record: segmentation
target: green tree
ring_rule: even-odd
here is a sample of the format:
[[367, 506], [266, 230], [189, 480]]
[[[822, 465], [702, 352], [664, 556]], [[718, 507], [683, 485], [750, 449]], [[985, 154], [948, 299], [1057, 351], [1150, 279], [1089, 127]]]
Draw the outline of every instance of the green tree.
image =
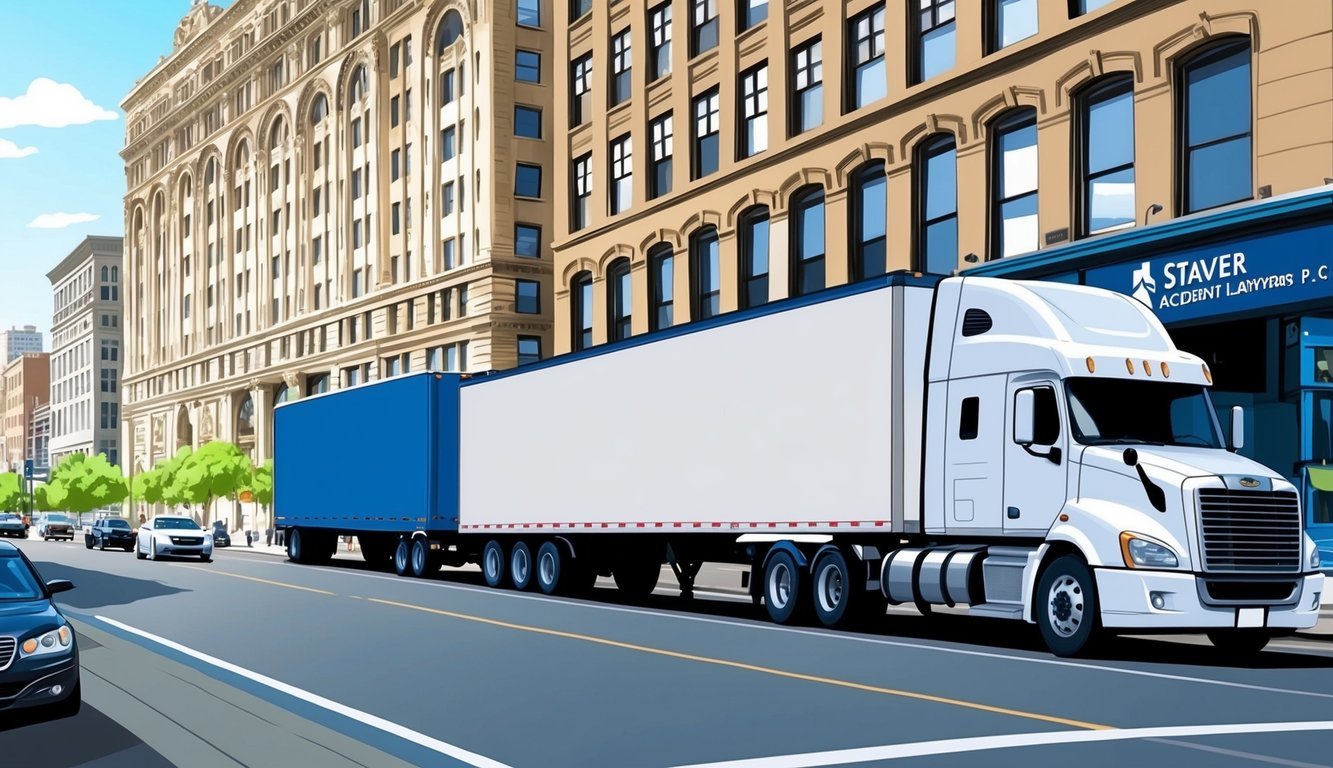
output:
[[253, 495], [254, 502], [262, 507], [268, 520], [268, 526], [273, 525], [271, 504], [273, 500], [273, 473], [274, 467], [272, 459], [268, 459], [261, 466], [254, 468], [253, 477], [249, 487]]
[[125, 498], [128, 490], [119, 468], [111, 465], [103, 454], [88, 456], [76, 452], [66, 457], [53, 471], [45, 493], [45, 503], [53, 508], [65, 510], [81, 518], [84, 513], [119, 502]]
[[22, 483], [17, 473], [0, 473], [0, 512], [21, 512], [23, 500]]
[[219, 441], [210, 441], [186, 457], [173, 474], [169, 494], [203, 506], [203, 523], [206, 528], [210, 523], [213, 502], [218, 498], [231, 497], [241, 490], [249, 487], [252, 480], [252, 466], [247, 456], [235, 444]]

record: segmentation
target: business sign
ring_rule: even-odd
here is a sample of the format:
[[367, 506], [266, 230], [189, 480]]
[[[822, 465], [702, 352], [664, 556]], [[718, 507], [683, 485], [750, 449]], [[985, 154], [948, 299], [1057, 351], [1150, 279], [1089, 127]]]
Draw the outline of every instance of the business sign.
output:
[[1129, 294], [1152, 308], [1164, 323], [1233, 314], [1320, 299], [1333, 300], [1333, 223], [1263, 234], [1237, 237], [1212, 245], [1176, 251], [1146, 260], [1133, 260], [1086, 271], [1086, 284]]

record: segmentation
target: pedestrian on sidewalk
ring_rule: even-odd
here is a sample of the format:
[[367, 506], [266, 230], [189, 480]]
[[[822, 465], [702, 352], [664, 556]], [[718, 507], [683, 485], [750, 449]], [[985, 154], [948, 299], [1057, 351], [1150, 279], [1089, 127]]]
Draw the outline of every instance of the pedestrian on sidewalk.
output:
[[253, 542], [252, 535], [253, 531], [247, 528], [246, 535], [247, 547], [253, 547]]
[[271, 524], [266, 530], [266, 536], [265, 538], [266, 546], [273, 546], [274, 530]]

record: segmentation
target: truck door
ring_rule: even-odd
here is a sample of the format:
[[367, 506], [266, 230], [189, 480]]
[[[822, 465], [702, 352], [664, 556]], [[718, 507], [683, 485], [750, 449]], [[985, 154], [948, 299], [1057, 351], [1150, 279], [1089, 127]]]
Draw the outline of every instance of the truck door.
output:
[[949, 381], [948, 388], [948, 431], [946, 435], [944, 505], [944, 526], [951, 533], [999, 533], [1003, 531], [1002, 511], [1003, 455], [1000, 445], [1005, 433], [1005, 396], [1007, 380], [1006, 376], [986, 376]]
[[[1034, 380], [1030, 375], [1011, 378], [1008, 387], [1006, 415], [1007, 430], [1004, 439], [1004, 530], [1006, 534], [1042, 535], [1051, 527], [1067, 500], [1067, 473], [1068, 447], [1059, 387], [1055, 380]], [[1026, 390], [1032, 392], [1034, 399], [1033, 442], [1027, 446], [1015, 440], [1015, 404], [1018, 393]]]

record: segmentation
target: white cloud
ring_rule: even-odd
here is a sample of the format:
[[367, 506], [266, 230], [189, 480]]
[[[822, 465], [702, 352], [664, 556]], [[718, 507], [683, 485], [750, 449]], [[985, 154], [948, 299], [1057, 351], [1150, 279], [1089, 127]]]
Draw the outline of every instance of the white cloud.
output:
[[26, 157], [37, 153], [39, 149], [30, 146], [21, 148], [14, 143], [4, 139], [0, 139], [0, 159], [9, 159]]
[[30, 83], [26, 94], [12, 98], [0, 97], [0, 129], [24, 126], [36, 126], [52, 128], [86, 124], [101, 120], [116, 120], [119, 116], [116, 112], [100, 107], [87, 98], [73, 85], [56, 82], [48, 78], [37, 78]]
[[68, 227], [75, 224], [97, 221], [101, 216], [88, 213], [62, 213], [41, 214], [28, 224], [29, 228], [59, 229]]

